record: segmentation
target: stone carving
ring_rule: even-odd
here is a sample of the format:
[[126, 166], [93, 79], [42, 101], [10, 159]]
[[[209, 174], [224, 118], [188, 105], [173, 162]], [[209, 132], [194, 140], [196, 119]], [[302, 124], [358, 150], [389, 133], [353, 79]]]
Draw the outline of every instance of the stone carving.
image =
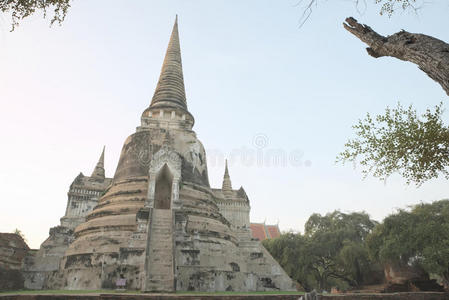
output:
[[196, 167], [200, 165], [201, 161], [201, 146], [197, 141], [193, 141], [191, 144], [190, 142], [189, 151], [190, 158], [192, 162], [192, 173]]
[[158, 152], [154, 154], [149, 167], [149, 174], [156, 174], [166, 163], [173, 174], [174, 178], [181, 178], [181, 159], [179, 155], [175, 151], [171, 150], [167, 144], [164, 145]]

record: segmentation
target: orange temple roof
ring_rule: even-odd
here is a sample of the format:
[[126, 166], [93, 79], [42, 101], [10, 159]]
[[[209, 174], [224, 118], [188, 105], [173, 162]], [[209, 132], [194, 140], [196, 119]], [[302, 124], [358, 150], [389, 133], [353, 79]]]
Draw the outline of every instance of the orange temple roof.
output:
[[279, 237], [281, 234], [278, 225], [267, 225], [264, 223], [250, 223], [250, 228], [252, 232], [252, 237], [261, 241], [265, 240], [266, 239], [271, 239]]

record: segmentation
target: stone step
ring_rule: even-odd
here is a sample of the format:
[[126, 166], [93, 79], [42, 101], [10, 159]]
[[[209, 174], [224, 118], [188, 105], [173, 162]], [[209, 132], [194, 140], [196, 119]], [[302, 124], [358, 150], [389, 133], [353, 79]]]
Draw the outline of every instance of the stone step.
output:
[[[161, 256], [157, 258], [153, 258], [152, 261], [155, 262], [164, 262], [168, 259], [171, 258], [171, 255], [167, 255], [165, 256]], [[153, 255], [154, 254], [158, 255], [157, 254], [157, 253], [152, 252], [151, 254]]]
[[151, 249], [152, 253], [162, 254], [167, 253], [166, 250], [168, 249], [172, 249], [172, 247], [168, 245], [164, 247], [158, 246], [158, 248], [155, 248]]
[[168, 218], [165, 220], [157, 220], [153, 219], [153, 224], [155, 225], [162, 226], [166, 226], [166, 224], [171, 222], [172, 220], [172, 218]]
[[154, 247], [153, 246], [150, 250], [153, 254], [153, 252], [160, 255], [168, 252], [166, 252], [167, 249], [171, 249], [173, 248], [169, 245], [165, 246], [158, 245], [160, 246]]
[[167, 259], [171, 258], [170, 256], [166, 256], [164, 257], [152, 259], [153, 265], [154, 266], [158, 265], [159, 264], [169, 264], [171, 263], [167, 263]]
[[153, 227], [152, 230], [153, 233], [158, 234], [158, 233], [165, 236], [165, 235], [170, 234], [171, 234], [172, 231], [171, 228], [163, 227]]
[[159, 209], [153, 209], [151, 225], [149, 236], [150, 240], [149, 247], [147, 254], [149, 263], [148, 268], [146, 289], [149, 291], [157, 291], [162, 292], [173, 291], [174, 287], [174, 273], [173, 266], [174, 261], [173, 256], [173, 215], [171, 210]]
[[154, 226], [154, 228], [171, 228], [167, 226], [167, 223], [171, 223], [171, 219], [166, 221], [162, 224], [159, 224], [155, 222], [152, 223], [152, 226]]
[[[172, 264], [154, 264], [152, 268], [155, 271], [162, 271], [167, 268], [172, 266], [170, 265]], [[150, 274], [150, 278], [155, 278], [155, 277], [164, 279], [168, 279], [167, 278], [166, 274], [162, 274], [153, 273], [155, 274]]]
[[170, 235], [171, 237], [171, 230], [167, 229], [163, 230], [157, 229], [152, 231], [153, 235], [153, 238], [156, 240], [160, 240], [165, 237]]

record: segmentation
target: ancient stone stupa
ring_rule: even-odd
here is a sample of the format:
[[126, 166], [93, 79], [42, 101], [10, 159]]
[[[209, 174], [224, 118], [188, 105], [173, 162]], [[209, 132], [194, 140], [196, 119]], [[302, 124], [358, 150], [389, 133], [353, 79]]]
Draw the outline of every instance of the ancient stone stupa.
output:
[[193, 131], [194, 117], [187, 109], [178, 32], [177, 19], [173, 28], [157, 86], [150, 105], [142, 114], [140, 127], [125, 140], [114, 178], [105, 178], [103, 162], [104, 151], [91, 177], [79, 175], [70, 187], [66, 214], [61, 220], [61, 225], [50, 230], [50, 236], [36, 253], [27, 258], [24, 271], [27, 287], [34, 288], [96, 289], [105, 288], [115, 288], [118, 280], [125, 282], [127, 289], [150, 291], [246, 291], [293, 290], [295, 284], [257, 240], [252, 239], [249, 227], [249, 200], [243, 188], [236, 190], [232, 189], [227, 165], [222, 189], [213, 189], [209, 186], [205, 150]]

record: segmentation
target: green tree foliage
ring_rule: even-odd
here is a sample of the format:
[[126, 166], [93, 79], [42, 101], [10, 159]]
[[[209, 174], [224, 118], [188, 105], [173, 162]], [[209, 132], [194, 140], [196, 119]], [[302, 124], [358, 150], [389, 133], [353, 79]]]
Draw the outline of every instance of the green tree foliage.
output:
[[397, 262], [410, 265], [416, 263], [429, 273], [438, 274], [443, 280], [446, 287], [449, 287], [449, 200], [442, 200], [427, 204], [421, 204], [414, 206], [409, 210], [400, 210], [384, 219], [383, 223], [376, 227], [373, 232], [367, 239], [367, 245], [373, 258], [385, 263], [392, 262]]
[[64, 20], [68, 10], [70, 6], [70, 0], [0, 0], [0, 11], [6, 14], [10, 14], [12, 22], [12, 31], [19, 25], [19, 21], [33, 14], [37, 11], [43, 12], [45, 18], [47, 14], [47, 10], [52, 9], [54, 15], [50, 22], [51, 26], [54, 22], [58, 22], [60, 25]]
[[368, 282], [373, 272], [380, 269], [378, 265], [370, 260], [365, 243], [366, 236], [372, 231], [376, 224], [366, 213], [357, 213], [347, 214], [337, 211], [324, 216], [317, 214], [312, 215], [306, 223], [304, 235], [291, 233], [283, 234], [280, 238], [264, 241], [264, 245], [267, 249], [293, 279], [297, 281], [307, 290], [328, 290], [335, 286], [342, 290], [357, 287]]
[[310, 260], [308, 256], [309, 251], [309, 243], [308, 239], [300, 234], [290, 232], [281, 235], [279, 238], [271, 240], [266, 240], [262, 243], [275, 259], [279, 262], [286, 272], [307, 290], [309, 291], [316, 287], [312, 284], [309, 272], [308, 274]]
[[364, 243], [367, 235], [372, 231], [376, 224], [366, 213], [355, 213], [347, 214], [337, 211], [335, 211], [324, 216], [317, 214], [313, 214], [305, 224], [305, 234], [310, 240], [313, 245], [312, 255], [315, 262], [315, 276], [320, 286], [320, 289], [331, 289], [328, 283], [336, 282], [338, 287], [340, 282], [346, 283], [348, 287], [356, 287], [364, 283], [364, 275], [371, 270], [368, 253]]
[[387, 108], [385, 114], [373, 117], [368, 113], [364, 120], [359, 120], [358, 124], [353, 126], [356, 136], [345, 144], [345, 150], [337, 156], [337, 162], [347, 162], [358, 163], [362, 166], [364, 177], [370, 174], [384, 180], [394, 173], [398, 173], [405, 178], [408, 184], [413, 182], [418, 185], [441, 174], [449, 179], [449, 173], [446, 168], [449, 164], [449, 128], [442, 123], [442, 104], [436, 106], [434, 110], [428, 109], [420, 118], [413, 107], [404, 108], [399, 104], [395, 109]]

